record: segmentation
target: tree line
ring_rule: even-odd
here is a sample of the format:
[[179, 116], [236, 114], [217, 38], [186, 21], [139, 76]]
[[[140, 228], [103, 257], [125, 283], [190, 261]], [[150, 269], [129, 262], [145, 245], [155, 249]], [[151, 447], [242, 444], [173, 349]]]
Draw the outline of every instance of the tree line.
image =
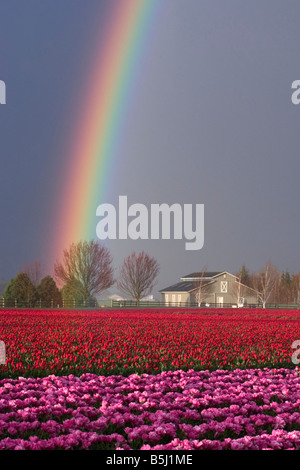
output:
[[160, 268], [156, 259], [143, 252], [137, 254], [134, 252], [125, 258], [117, 279], [115, 279], [111, 253], [108, 248], [93, 240], [89, 242], [85, 241], [72, 243], [70, 247], [64, 251], [62, 260], [54, 264], [54, 278], [48, 274], [40, 280], [40, 264], [37, 260], [31, 265], [27, 265], [6, 285], [2, 298], [3, 307], [9, 301], [9, 306], [26, 307], [36, 307], [53, 308], [65, 304], [80, 306], [97, 305], [97, 295], [116, 284], [120, 290], [134, 299], [138, 304], [141, 298], [149, 294], [153, 288]]
[[[267, 262], [261, 270], [257, 272], [250, 272], [244, 264], [238, 272], [234, 273], [235, 281], [231, 287], [231, 294], [234, 299], [234, 303], [240, 305], [244, 305], [244, 300], [249, 294], [249, 288], [253, 290], [252, 295], [257, 298], [255, 303], [265, 308], [269, 304], [294, 305], [298, 307], [300, 304], [300, 272], [291, 274], [287, 271], [281, 273], [271, 262]], [[204, 303], [206, 298], [211, 292], [210, 288], [211, 284], [207, 278], [207, 266], [203, 267], [195, 284], [195, 296], [198, 304]]]
[[282, 272], [275, 266], [271, 262], [267, 262], [263, 268], [258, 272], [250, 272], [244, 264], [236, 275], [241, 284], [249, 287], [257, 291], [259, 301], [264, 307], [267, 303], [278, 304], [289, 304], [300, 305], [300, 272], [294, 273], [287, 271]]
[[[64, 250], [62, 260], [55, 263], [54, 270], [54, 277], [48, 275], [40, 279], [41, 264], [37, 261], [30, 265], [26, 265], [6, 286], [2, 298], [2, 306], [33, 307], [47, 307], [51, 308], [66, 305], [86, 306], [90, 305], [97, 306], [97, 296], [115, 284], [126, 295], [135, 300], [138, 305], [142, 297], [150, 294], [156, 282], [160, 267], [156, 259], [143, 252], [137, 254], [133, 251], [124, 261], [115, 280], [111, 253], [106, 247], [92, 240], [72, 244], [68, 249]], [[238, 296], [242, 298], [244, 285], [256, 290], [258, 302], [264, 306], [268, 303], [300, 305], [300, 272], [291, 274], [287, 271], [281, 272], [268, 261], [259, 272], [250, 272], [244, 264], [236, 274], [238, 281]], [[205, 294], [205, 287], [200, 280], [199, 295]], [[206, 271], [206, 267], [203, 271], [203, 280]]]

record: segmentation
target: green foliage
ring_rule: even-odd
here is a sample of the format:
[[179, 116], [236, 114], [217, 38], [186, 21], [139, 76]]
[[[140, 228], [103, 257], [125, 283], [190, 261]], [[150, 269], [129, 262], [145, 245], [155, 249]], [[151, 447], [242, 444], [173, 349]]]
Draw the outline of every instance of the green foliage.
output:
[[287, 286], [289, 287], [291, 285], [292, 281], [292, 279], [290, 274], [287, 270], [286, 272], [283, 272], [281, 278], [282, 284]]
[[239, 279], [240, 277], [240, 282], [245, 285], [250, 287], [251, 283], [249, 272], [245, 265], [244, 264], [241, 268], [241, 269], [238, 274]]
[[3, 296], [5, 299], [9, 299], [13, 300], [14, 298], [14, 279], [11, 279], [4, 289]]
[[4, 298], [8, 299], [12, 301], [16, 301], [18, 307], [34, 307], [36, 303], [38, 297], [36, 289], [30, 280], [28, 275], [25, 273], [19, 273], [7, 285], [3, 294]]
[[56, 307], [58, 305], [62, 306], [62, 295], [52, 277], [49, 275], [42, 279], [37, 289], [38, 298], [44, 308]]
[[6, 281], [0, 281], [0, 296], [2, 296], [4, 291], [5, 291], [5, 289], [8, 284], [8, 282]]
[[98, 305], [96, 298], [92, 295], [85, 297], [84, 293], [84, 289], [80, 281], [76, 280], [71, 281], [66, 283], [62, 288], [60, 292], [63, 299], [67, 306], [71, 307], [73, 306], [80, 307], [87, 306]]
[[77, 280], [73, 280], [73, 281], [66, 282], [66, 284], [62, 287], [61, 292], [62, 298], [66, 301], [71, 301], [75, 300], [77, 304], [77, 302], [81, 301], [83, 296], [82, 294], [83, 288], [81, 282]]

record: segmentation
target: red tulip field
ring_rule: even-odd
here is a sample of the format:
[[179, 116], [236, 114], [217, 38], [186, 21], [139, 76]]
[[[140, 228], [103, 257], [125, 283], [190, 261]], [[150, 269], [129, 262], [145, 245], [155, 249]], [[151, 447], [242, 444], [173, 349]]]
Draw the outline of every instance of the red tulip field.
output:
[[0, 339], [6, 345], [6, 364], [0, 364], [0, 449], [111, 449], [120, 450], [141, 449], [190, 450], [213, 449], [300, 449], [300, 372], [292, 344], [300, 338], [300, 310], [222, 309], [189, 310], [165, 309], [103, 310], [98, 311], [48, 310], [0, 310]]

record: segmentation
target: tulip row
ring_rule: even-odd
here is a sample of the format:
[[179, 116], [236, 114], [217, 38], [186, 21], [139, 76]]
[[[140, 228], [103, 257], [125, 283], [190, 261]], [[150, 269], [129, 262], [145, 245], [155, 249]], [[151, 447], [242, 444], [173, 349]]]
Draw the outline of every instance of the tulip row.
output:
[[177, 310], [91, 311], [0, 311], [0, 340], [4, 341], [6, 349], [6, 364], [0, 364], [0, 449], [168, 449], [172, 450], [221, 449], [300, 449], [300, 427], [299, 370], [291, 360], [291, 344], [300, 337], [299, 310], [276, 310], [226, 309], [201, 311], [197, 309], [182, 313]]
[[80, 375], [87, 372], [105, 375], [115, 374], [128, 375], [135, 372], [158, 373], [164, 370], [190, 369], [203, 370], [266, 367], [294, 367], [291, 358], [292, 353], [291, 344], [300, 337], [299, 311], [270, 311], [257, 309], [225, 309], [204, 311], [199, 310], [184, 312], [176, 310], [139, 310], [129, 311], [125, 310], [81, 311], [42, 311], [36, 310], [14, 311], [4, 310], [0, 311], [0, 338], [6, 345], [6, 364], [0, 366], [0, 377], [32, 377], [69, 374]]
[[0, 450], [33, 449], [108, 449], [123, 450], [138, 449], [145, 450], [154, 449], [189, 450], [212, 449], [245, 449], [249, 450], [270, 449], [300, 449], [300, 372], [297, 367], [292, 369], [249, 369], [229, 371], [224, 370], [208, 371], [181, 370], [164, 372], [155, 375], [143, 374], [132, 374], [127, 377], [117, 375], [103, 376], [87, 373], [79, 377], [73, 375], [59, 376], [51, 375], [45, 378], [0, 379]]

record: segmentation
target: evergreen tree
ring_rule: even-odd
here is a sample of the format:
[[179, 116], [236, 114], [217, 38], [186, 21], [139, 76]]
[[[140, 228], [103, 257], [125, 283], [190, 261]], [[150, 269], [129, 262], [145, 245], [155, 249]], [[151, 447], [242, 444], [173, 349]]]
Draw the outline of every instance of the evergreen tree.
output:
[[287, 271], [285, 272], [283, 272], [282, 275], [281, 280], [283, 284], [289, 287], [291, 285], [292, 281], [292, 279], [289, 272]]
[[251, 287], [251, 281], [250, 277], [249, 272], [246, 267], [247, 266], [243, 265], [237, 275], [237, 276], [239, 279], [241, 284], [243, 284], [249, 287]]
[[37, 292], [39, 301], [41, 306], [46, 308], [53, 307], [62, 306], [62, 296], [55, 282], [52, 277], [49, 275], [42, 279], [40, 283], [37, 288]]
[[3, 294], [4, 295], [2, 295], [5, 300], [5, 306], [9, 307], [13, 307], [14, 305], [15, 300], [14, 293], [14, 279], [11, 279], [5, 287]]
[[28, 275], [25, 273], [18, 273], [9, 283], [6, 287], [3, 295], [6, 300], [13, 302], [12, 306], [15, 306], [15, 301], [17, 307], [34, 307], [36, 303], [37, 299], [37, 293], [36, 289], [30, 280]]

